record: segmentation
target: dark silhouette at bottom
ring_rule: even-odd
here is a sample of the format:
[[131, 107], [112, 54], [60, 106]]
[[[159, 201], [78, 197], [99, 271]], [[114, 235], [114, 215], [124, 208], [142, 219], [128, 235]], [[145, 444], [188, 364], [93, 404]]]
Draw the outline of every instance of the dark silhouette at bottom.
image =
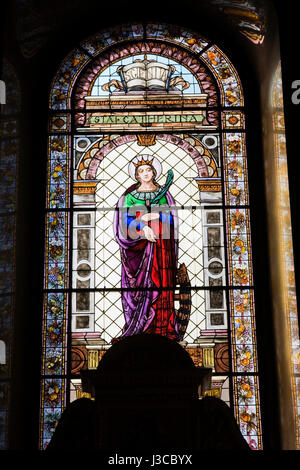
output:
[[127, 452], [133, 450], [143, 452], [197, 450], [250, 450], [241, 433], [231, 410], [221, 399], [205, 396], [199, 400], [198, 385], [202, 387], [202, 393], [208, 388], [212, 370], [195, 367], [188, 353], [176, 342], [157, 335], [136, 335], [117, 342], [106, 352], [96, 371], [83, 371], [82, 376], [83, 388], [91, 393], [93, 399], [79, 398], [66, 407], [46, 451], [54, 451], [58, 450], [71, 451], [98, 450]]

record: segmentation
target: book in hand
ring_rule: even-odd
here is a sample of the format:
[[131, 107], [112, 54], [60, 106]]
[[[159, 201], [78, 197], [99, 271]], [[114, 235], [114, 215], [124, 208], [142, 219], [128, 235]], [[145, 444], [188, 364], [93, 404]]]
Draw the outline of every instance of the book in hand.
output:
[[155, 61], [146, 63], [141, 61], [137, 61], [128, 65], [118, 67], [117, 70], [121, 78], [122, 83], [126, 91], [138, 91], [146, 89], [156, 91], [165, 91], [168, 89], [171, 75], [175, 70], [174, 66], [156, 62]]

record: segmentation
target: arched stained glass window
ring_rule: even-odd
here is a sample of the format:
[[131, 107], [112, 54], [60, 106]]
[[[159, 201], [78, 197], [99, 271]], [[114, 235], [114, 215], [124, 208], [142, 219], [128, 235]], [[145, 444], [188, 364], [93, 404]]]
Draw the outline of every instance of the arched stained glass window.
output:
[[47, 186], [43, 342], [40, 443], [42, 449], [49, 443], [56, 422], [67, 403], [85, 395], [80, 378], [80, 369], [95, 369], [108, 348], [122, 336], [150, 332], [164, 335], [179, 342], [190, 354], [196, 366], [212, 367], [212, 389], [233, 409], [243, 435], [253, 449], [262, 449], [255, 327], [254, 288], [251, 247], [244, 104], [242, 87], [237, 72], [226, 55], [213, 43], [179, 27], [151, 24], [144, 26], [138, 24], [100, 33], [81, 43], [63, 62], [52, 84], [49, 107], [48, 182]]

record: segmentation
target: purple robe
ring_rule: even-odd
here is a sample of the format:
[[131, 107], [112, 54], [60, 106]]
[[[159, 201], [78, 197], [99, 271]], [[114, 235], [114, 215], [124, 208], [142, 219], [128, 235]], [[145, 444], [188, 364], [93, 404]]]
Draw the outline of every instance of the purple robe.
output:
[[[121, 280], [122, 294], [122, 301], [125, 323], [122, 333], [122, 337], [143, 333], [148, 329], [155, 316], [155, 311], [152, 306], [156, 301], [160, 294], [152, 279], [151, 275], [154, 253], [154, 243], [146, 240], [143, 236], [132, 240], [127, 233], [127, 225], [122, 223], [121, 215], [124, 210], [123, 206], [126, 195], [135, 189], [136, 185], [133, 185], [124, 193], [118, 202], [114, 217], [114, 233], [117, 241], [120, 247], [122, 268]], [[175, 266], [177, 266], [177, 261], [178, 251], [177, 242], [178, 238], [177, 233], [177, 216], [176, 211], [171, 209], [170, 212], [173, 218], [173, 226], [171, 239], [172, 249], [175, 258]], [[169, 207], [175, 206], [175, 202], [168, 190], [165, 195]], [[177, 326], [175, 323], [175, 328], [177, 332]]]

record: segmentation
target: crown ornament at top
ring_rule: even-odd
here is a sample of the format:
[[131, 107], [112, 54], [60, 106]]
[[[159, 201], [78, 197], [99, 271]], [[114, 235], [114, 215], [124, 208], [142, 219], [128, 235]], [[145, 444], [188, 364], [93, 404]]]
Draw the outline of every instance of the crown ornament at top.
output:
[[137, 161], [138, 162], [133, 162], [135, 167], [138, 167], [144, 165], [152, 165], [153, 161], [153, 157], [152, 159], [146, 158], [148, 159], [144, 159], [142, 156], [142, 159]]

